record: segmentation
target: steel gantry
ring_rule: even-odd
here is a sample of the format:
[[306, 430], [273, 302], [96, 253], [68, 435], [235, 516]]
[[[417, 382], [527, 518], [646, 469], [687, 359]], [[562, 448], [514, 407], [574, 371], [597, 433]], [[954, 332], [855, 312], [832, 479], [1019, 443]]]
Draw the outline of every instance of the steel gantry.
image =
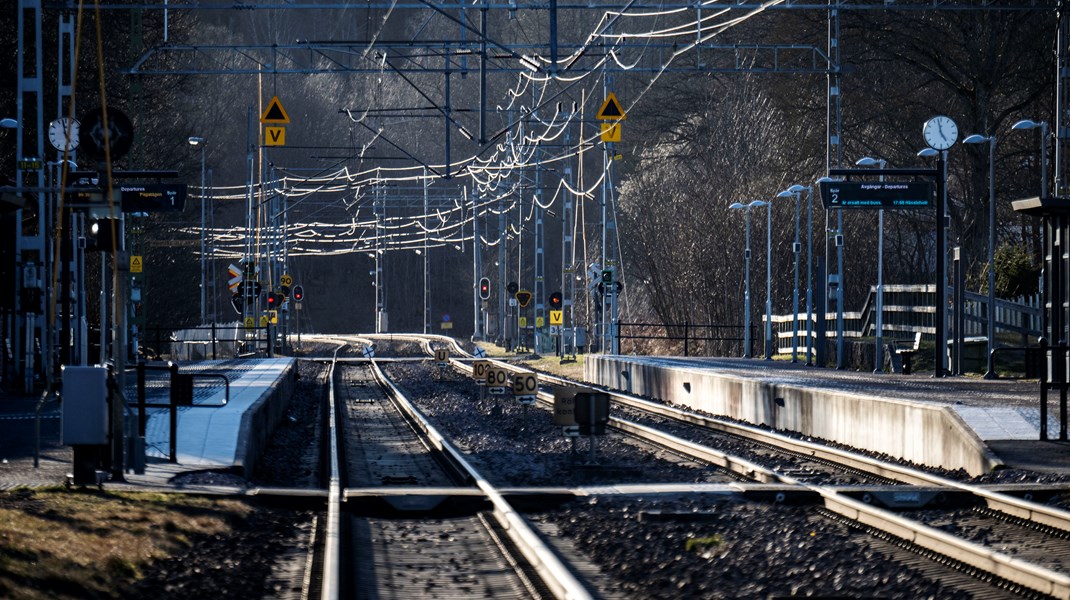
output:
[[[129, 76], [182, 75], [390, 74], [415, 89], [428, 105], [409, 110], [394, 108], [399, 114], [430, 113], [443, 121], [444, 164], [434, 166], [362, 119], [360, 125], [428, 170], [432, 178], [474, 177], [476, 161], [495, 156], [502, 140], [515, 133], [515, 121], [496, 131], [488, 130], [490, 76], [531, 80], [551, 91], [533, 98], [528, 114], [536, 114], [585, 88], [575, 84], [589, 76], [654, 79], [665, 73], [772, 73], [825, 74], [828, 79], [827, 166], [833, 168], [842, 164], [840, 17], [846, 11], [1055, 11], [1059, 24], [1055, 157], [1055, 192], [1063, 193], [1068, 139], [1062, 117], [1067, 113], [1070, 15], [1064, 0], [996, 4], [957, 0], [889, 4], [885, 2], [739, 2], [717, 8], [729, 16], [718, 22], [706, 2], [628, 2], [603, 4], [575, 3], [461, 2], [437, 3], [423, 1], [363, 3], [360, 10], [402, 11], [450, 23], [455, 33], [442, 39], [421, 39], [419, 31], [410, 39], [303, 40], [280, 44], [206, 45], [168, 43], [146, 50], [126, 72]], [[40, 289], [45, 296], [55, 293], [42, 275], [49, 259], [46, 197], [39, 195], [15, 241], [16, 279], [11, 311], [5, 315], [5, 331], [12, 339], [14, 366], [26, 388], [43, 369], [34, 362], [35, 339], [40, 339], [46, 363], [54, 350], [55, 327], [48, 324], [25, 290]], [[45, 111], [43, 97], [42, 0], [19, 0], [18, 27], [17, 159], [44, 158]], [[760, 14], [803, 10], [825, 12], [830, 22], [826, 48], [803, 44], [724, 44], [718, 38], [731, 22]], [[100, 10], [195, 11], [241, 11], [249, 14], [354, 9], [349, 2], [247, 2], [175, 0], [167, 3], [99, 3]], [[547, 39], [519, 44], [500, 41], [488, 29], [488, 15], [514, 15], [521, 11], [548, 15]], [[573, 192], [563, 193], [561, 290], [565, 301], [566, 329], [574, 327], [575, 246], [569, 230], [574, 218]], [[663, 39], [648, 28], [626, 29], [621, 18], [655, 15], [668, 11], [689, 22], [688, 41]], [[471, 197], [474, 279], [482, 273], [480, 215], [492, 196], [473, 183], [464, 187]], [[604, 16], [584, 40], [562, 40], [557, 25], [563, 14]], [[457, 106], [451, 86], [473, 71], [478, 72], [478, 105]], [[609, 188], [603, 225], [603, 267], [619, 260], [612, 239], [613, 190]], [[247, 232], [262, 226], [253, 216], [256, 196], [255, 142], [249, 141]], [[16, 171], [16, 187], [19, 191], [46, 184], [43, 166]], [[60, 37], [71, 38], [71, 14], [81, 3], [70, 0], [50, 3], [47, 8], [60, 9]], [[574, 111], [565, 120], [581, 128], [578, 137], [565, 133], [570, 150], [561, 151], [562, 158], [581, 151], [587, 141]], [[460, 161], [451, 156], [451, 135], [456, 130], [476, 147]], [[537, 183], [552, 160], [541, 140], [517, 143], [542, 149], [534, 164]], [[536, 263], [542, 257], [541, 184], [536, 184]], [[246, 235], [246, 260], [255, 266], [261, 250], [253, 235]], [[544, 299], [546, 283], [535, 266], [536, 312]], [[376, 217], [385, 216], [387, 199], [377, 191]], [[476, 337], [484, 334], [476, 290]], [[843, 288], [840, 248], [837, 258], [838, 291]], [[377, 310], [385, 315], [385, 300], [377, 289]], [[502, 254], [507, 227], [499, 222]], [[391, 113], [361, 112], [375, 120]], [[504, 328], [504, 307], [499, 308], [499, 332]], [[566, 167], [565, 177], [572, 183], [572, 167]], [[842, 311], [841, 290], [837, 296], [837, 312]], [[675, 60], [690, 52], [695, 60]], [[473, 25], [471, 11], [478, 11], [478, 23]], [[424, 81], [429, 74], [443, 85]], [[24, 223], [21, 209], [15, 219]], [[256, 298], [248, 298], [254, 312]]]

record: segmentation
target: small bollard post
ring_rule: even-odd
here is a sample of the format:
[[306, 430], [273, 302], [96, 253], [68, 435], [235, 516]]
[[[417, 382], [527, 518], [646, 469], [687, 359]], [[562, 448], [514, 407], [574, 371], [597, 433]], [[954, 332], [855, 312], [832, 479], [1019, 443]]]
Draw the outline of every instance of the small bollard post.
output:
[[177, 400], [175, 390], [174, 382], [178, 373], [178, 365], [173, 362], [168, 362], [168, 368], [171, 375], [170, 414], [170, 444], [169, 463], [177, 463]]
[[145, 389], [146, 381], [146, 367], [144, 359], [137, 362], [137, 391], [138, 413], [138, 432], [139, 436], [144, 437], [146, 433], [146, 424], [147, 422]]
[[1040, 388], [1040, 441], [1048, 441], [1048, 435], [1047, 426], [1048, 408], [1047, 395], [1049, 372], [1048, 366], [1049, 362], [1047, 354], [1048, 350], [1048, 345], [1045, 337], [1040, 337], [1039, 342], [1041, 359]]
[[1068, 440], [1067, 424], [1068, 418], [1067, 410], [1068, 408], [1068, 379], [1066, 371], [1066, 353], [1068, 348], [1066, 340], [1062, 340], [1059, 345], [1056, 357], [1058, 361], [1057, 371], [1059, 375], [1060, 404], [1059, 413], [1060, 425], [1059, 440], [1064, 442]]

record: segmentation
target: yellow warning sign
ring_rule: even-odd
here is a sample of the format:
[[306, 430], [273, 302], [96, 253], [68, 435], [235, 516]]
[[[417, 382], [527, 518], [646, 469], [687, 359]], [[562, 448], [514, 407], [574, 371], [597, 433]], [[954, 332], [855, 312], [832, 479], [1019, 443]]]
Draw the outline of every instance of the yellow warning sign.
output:
[[286, 146], [286, 131], [285, 127], [265, 127], [265, 131], [264, 142], [265, 146]]
[[610, 123], [601, 123], [601, 141], [606, 142], [621, 142], [621, 124], [618, 122], [612, 122]]
[[269, 323], [269, 319], [267, 315], [262, 315], [260, 318], [260, 327], [267, 327]]
[[289, 117], [277, 96], [273, 96], [264, 112], [261, 116], [260, 121], [263, 124], [288, 124], [291, 122]]
[[550, 325], [563, 325], [563, 311], [559, 310], [550, 310]]
[[545, 326], [545, 318], [543, 317], [539, 316], [535, 318], [535, 325], [537, 328], [541, 328]]
[[278, 311], [274, 310], [270, 310], [272, 311], [268, 311], [269, 319], [270, 323], [275, 324], [279, 323], [278, 322]]
[[293, 282], [292, 276], [288, 274], [283, 274], [280, 278], [280, 284], [287, 287], [292, 286]]
[[599, 110], [596, 114], [596, 118], [600, 120], [622, 120], [626, 119], [626, 114], [622, 106], [614, 94], [610, 92]]
[[130, 258], [130, 273], [143, 273], [143, 257], [138, 255], [132, 255]]
[[254, 317], [250, 316], [244, 318], [244, 327], [247, 329], [253, 329], [255, 326], [255, 321]]
[[524, 328], [522, 327], [527, 327], [527, 318], [523, 316], [519, 316], [521, 317], [518, 317], [518, 326]]

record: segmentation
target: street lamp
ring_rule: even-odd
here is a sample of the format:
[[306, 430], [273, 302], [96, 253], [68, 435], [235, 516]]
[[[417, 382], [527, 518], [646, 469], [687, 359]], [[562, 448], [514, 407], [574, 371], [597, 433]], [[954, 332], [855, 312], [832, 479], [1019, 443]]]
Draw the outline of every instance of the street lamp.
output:
[[994, 176], [996, 135], [983, 136], [979, 134], [974, 134], [964, 138], [963, 143], [970, 144], [988, 143], [989, 147], [989, 228], [988, 251], [989, 266], [988, 271], [987, 327], [988, 347], [988, 364], [985, 379], [995, 378], [993, 359], [993, 351], [995, 347], [995, 260], [994, 255], [996, 239], [996, 214]]
[[[883, 221], [883, 207], [878, 212], [878, 261], [876, 295], [876, 309], [875, 366], [874, 373], [883, 373]], [[878, 166], [883, 171], [887, 166], [887, 161], [883, 159], [877, 159], [870, 157], [864, 157], [855, 162], [857, 166]], [[884, 178], [883, 172], [878, 179], [883, 182]]]
[[8, 128], [12, 129], [17, 128], [18, 124], [17, 120], [12, 118], [3, 118], [0, 122], [0, 128]]
[[750, 259], [751, 255], [750, 244], [750, 209], [763, 207], [768, 204], [763, 201], [758, 200], [745, 204], [737, 202], [730, 205], [729, 209], [744, 209], [746, 214], [745, 217], [746, 236], [745, 255], [745, 299], [744, 332], [745, 342], [743, 358], [750, 358], [751, 341], [750, 330], [750, 309], [751, 305], [750, 298]]
[[797, 194], [804, 190], [808, 192], [807, 223], [807, 276], [806, 299], [807, 327], [807, 356], [806, 365], [811, 367], [813, 358], [813, 332], [814, 318], [813, 309], [812, 266], [813, 262], [812, 258], [813, 202], [813, 187], [794, 184], [786, 190]]
[[[799, 288], [799, 255], [801, 251], [801, 245], [799, 241], [799, 220], [800, 216], [799, 193], [803, 186], [791, 186], [793, 187], [780, 192], [775, 196], [779, 198], [793, 197], [795, 201], [795, 240], [793, 244], [794, 262], [793, 314], [792, 325], [792, 363], [797, 363], [798, 339]], [[796, 187], [800, 189], [792, 189]]]
[[200, 147], [201, 153], [201, 229], [200, 252], [200, 296], [201, 322], [203, 325], [206, 321], [206, 281], [205, 236], [206, 207], [205, 196], [206, 198], [205, 185], [205, 159], [206, 139], [202, 137], [192, 136], [188, 138], [188, 142], [191, 146]]
[[1041, 128], [1041, 185], [1040, 198], [1043, 199], [1047, 193], [1046, 158], [1047, 151], [1046, 144], [1047, 140], [1048, 126], [1047, 122], [1041, 122], [1025, 119], [1017, 122], [1012, 126], [1012, 130], [1028, 130], [1036, 128]]
[[946, 238], [949, 227], [947, 208], [947, 150], [939, 151], [929, 146], [917, 152], [918, 157], [937, 158], [939, 175], [938, 188], [938, 213], [943, 206], [942, 214], [937, 214], [937, 286], [935, 319], [936, 345], [934, 356], [934, 377], [941, 378], [947, 374], [947, 314], [947, 265]]

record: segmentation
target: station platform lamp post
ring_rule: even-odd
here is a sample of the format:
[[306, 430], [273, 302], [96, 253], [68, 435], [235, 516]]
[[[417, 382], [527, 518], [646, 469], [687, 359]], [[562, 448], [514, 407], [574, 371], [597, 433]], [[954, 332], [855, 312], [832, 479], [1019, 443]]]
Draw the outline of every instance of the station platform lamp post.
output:
[[[883, 373], [883, 251], [884, 208], [878, 210], [878, 251], [876, 297], [875, 338], [875, 366], [874, 373]], [[883, 171], [887, 166], [887, 160], [866, 156], [855, 162], [856, 166], [877, 166]], [[884, 182], [884, 177], [881, 173], [879, 180]]]
[[759, 200], [745, 204], [737, 202], [730, 205], [729, 209], [741, 209], [745, 211], [745, 252], [744, 256], [745, 268], [744, 322], [744, 349], [743, 358], [751, 358], [751, 329], [750, 325], [751, 317], [750, 311], [751, 307], [750, 296], [750, 260], [751, 256], [750, 241], [750, 212], [752, 208], [759, 208], [767, 206], [766, 202]]
[[966, 144], [974, 144], [987, 143], [989, 147], [989, 188], [988, 275], [987, 320], [987, 336], [988, 340], [987, 351], [988, 358], [985, 379], [992, 379], [996, 377], [993, 361], [993, 351], [995, 347], [995, 260], [996, 214], [994, 176], [996, 135], [985, 136], [978, 134], [972, 134], [962, 141]]
[[192, 146], [201, 148], [201, 228], [200, 251], [200, 306], [201, 324], [206, 323], [206, 236], [205, 232], [206, 212], [205, 167], [205, 151], [207, 143], [205, 138], [194, 136], [188, 137], [188, 143]]
[[[1040, 188], [1039, 199], [1042, 203], [1047, 195], [1047, 151], [1048, 123], [1044, 121], [1036, 121], [1028, 119], [1023, 119], [1013, 124], [1011, 130], [1023, 130], [1040, 129]], [[1045, 310], [1042, 314], [1042, 331], [1045, 336], [1049, 336], [1049, 319]], [[1053, 331], [1049, 343], [1058, 344], [1063, 344], [1062, 333]], [[1046, 277], [1043, 292], [1046, 302], [1050, 300], [1047, 282], [1050, 277]], [[1047, 243], [1042, 240], [1042, 248]], [[1049, 354], [1048, 362], [1052, 361]]]
[[795, 237], [793, 245], [794, 266], [793, 306], [792, 329], [792, 354], [791, 363], [797, 363], [798, 343], [799, 286], [799, 256], [801, 252], [801, 245], [799, 239], [800, 201], [799, 192], [789, 188], [778, 193], [775, 197], [782, 198], [793, 197], [795, 202]]
[[1047, 148], [1048, 126], [1048, 122], [1041, 122], [1025, 119], [1017, 122], [1012, 126], [1012, 130], [1029, 130], [1037, 128], [1041, 129], [1040, 136], [1040, 143], [1041, 159], [1040, 163], [1041, 175], [1041, 181], [1040, 198], [1043, 200], [1047, 193], [1047, 173], [1046, 169], [1047, 159]]

